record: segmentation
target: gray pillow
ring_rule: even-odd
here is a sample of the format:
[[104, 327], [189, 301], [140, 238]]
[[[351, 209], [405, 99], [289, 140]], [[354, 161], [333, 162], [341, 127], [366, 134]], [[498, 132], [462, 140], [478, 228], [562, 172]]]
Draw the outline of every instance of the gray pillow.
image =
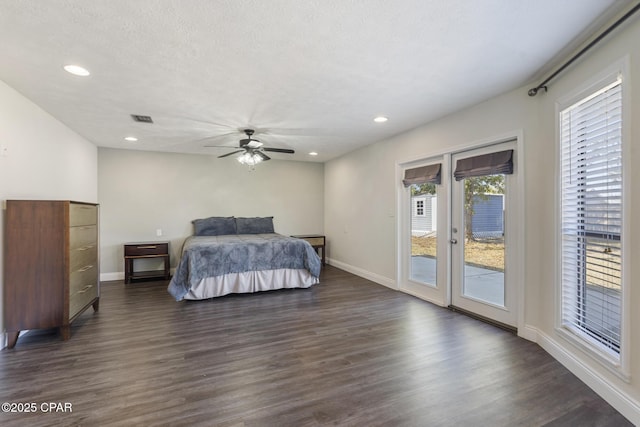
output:
[[238, 217], [235, 218], [237, 231], [238, 234], [255, 234], [274, 233], [273, 221], [273, 217], [260, 217], [248, 218]]
[[222, 235], [237, 234], [236, 229], [236, 225], [234, 217], [211, 217], [203, 219], [197, 219], [193, 221], [194, 227], [194, 236], [215, 236]]

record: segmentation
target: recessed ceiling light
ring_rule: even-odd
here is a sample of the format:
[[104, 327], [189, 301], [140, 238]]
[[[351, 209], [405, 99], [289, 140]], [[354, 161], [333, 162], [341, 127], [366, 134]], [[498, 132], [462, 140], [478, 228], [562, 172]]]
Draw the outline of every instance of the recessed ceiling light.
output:
[[82, 67], [77, 65], [70, 64], [64, 66], [64, 69], [68, 72], [77, 76], [89, 76], [90, 72], [86, 69]]
[[131, 136], [130, 136], [123, 138], [127, 141], [132, 142], [138, 141], [138, 138]]
[[388, 119], [388, 118], [383, 116], [379, 116], [374, 118], [374, 122], [379, 123], [383, 123], [387, 121]]
[[317, 156], [319, 154], [316, 152], [310, 152], [309, 155], [313, 156]]

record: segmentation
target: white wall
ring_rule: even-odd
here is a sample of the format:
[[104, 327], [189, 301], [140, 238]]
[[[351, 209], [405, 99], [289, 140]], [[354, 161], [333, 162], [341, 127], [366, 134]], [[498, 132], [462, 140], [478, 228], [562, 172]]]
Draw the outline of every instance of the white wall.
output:
[[[489, 101], [403, 134], [353, 152], [325, 164], [325, 232], [331, 243], [328, 253], [333, 263], [356, 271], [360, 269], [371, 274], [370, 278], [378, 276], [380, 282], [395, 287], [396, 269], [395, 243], [396, 239], [396, 190], [401, 184], [396, 179], [396, 164], [433, 156], [453, 147], [459, 147], [521, 129], [526, 126], [533, 128], [536, 121], [536, 106], [523, 91], [515, 91], [496, 100]], [[502, 103], [508, 103], [509, 107], [505, 108]], [[368, 221], [361, 220], [364, 215]]]
[[[214, 156], [135, 151], [102, 148], [98, 150], [99, 199], [101, 206], [101, 271], [103, 281], [123, 278], [123, 243], [132, 241], [169, 240], [172, 266], [177, 264], [184, 239], [193, 233], [192, 220], [212, 216], [273, 216], [275, 232], [287, 234], [323, 233], [324, 199], [324, 165], [319, 163], [272, 160], [258, 164], [253, 172], [232, 158], [219, 159]], [[156, 236], [156, 229], [162, 229], [162, 237]]]
[[[0, 80], [0, 149], [6, 147], [6, 156], [0, 155], [0, 200], [15, 199], [37, 199], [70, 200], [97, 202], [97, 148], [92, 144], [68, 128]], [[0, 231], [0, 290], [3, 286], [3, 271], [4, 225]], [[4, 224], [4, 203], [0, 214], [0, 224]], [[0, 291], [0, 322], [3, 322], [1, 297]], [[3, 323], [0, 330], [4, 332]]]
[[[555, 102], [626, 55], [631, 55], [631, 74], [624, 86], [631, 91], [631, 136], [625, 143], [632, 144], [630, 164], [640, 164], [640, 151], [637, 143], [640, 139], [640, 43], [640, 20], [636, 20], [602, 43], [596, 49], [549, 85], [549, 91], [532, 98], [527, 95], [529, 85], [423, 126], [412, 131], [354, 152], [325, 164], [325, 233], [331, 245], [329, 255], [331, 263], [348, 269], [385, 285], [394, 286], [397, 275], [396, 256], [396, 219], [392, 217], [396, 207], [396, 190], [399, 185], [395, 171], [399, 163], [439, 154], [448, 149], [498, 138], [514, 131], [522, 131], [525, 178], [525, 255], [524, 278], [525, 300], [524, 315], [526, 332], [631, 420], [640, 425], [640, 310], [631, 310], [631, 380], [628, 384], [596, 362], [581, 350], [558, 335], [554, 329], [556, 289], [555, 260], [555, 203], [556, 185], [554, 171], [556, 155]], [[640, 307], [640, 292], [635, 291], [640, 273], [640, 264], [634, 261], [640, 254], [640, 224], [632, 219], [640, 215], [640, 199], [635, 197], [627, 201], [631, 210], [627, 220], [631, 221], [630, 250], [625, 259], [630, 265], [630, 280], [626, 285], [631, 287], [630, 307]], [[634, 168], [631, 173], [631, 194], [640, 194], [640, 168]], [[360, 221], [364, 215], [369, 220]]]

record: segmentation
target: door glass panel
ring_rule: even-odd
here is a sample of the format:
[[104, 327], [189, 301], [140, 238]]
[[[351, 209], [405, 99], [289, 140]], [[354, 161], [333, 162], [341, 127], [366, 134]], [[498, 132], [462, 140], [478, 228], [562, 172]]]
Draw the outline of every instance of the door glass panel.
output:
[[505, 283], [504, 279], [505, 263], [505, 225], [504, 221], [505, 191], [505, 175], [499, 174], [468, 178], [464, 179], [464, 265], [463, 294], [468, 297], [485, 302], [503, 307], [505, 303]]
[[436, 286], [437, 234], [437, 193], [435, 184], [428, 183], [424, 184], [415, 184], [410, 186], [411, 196], [411, 254], [410, 279], [419, 282], [431, 285]]

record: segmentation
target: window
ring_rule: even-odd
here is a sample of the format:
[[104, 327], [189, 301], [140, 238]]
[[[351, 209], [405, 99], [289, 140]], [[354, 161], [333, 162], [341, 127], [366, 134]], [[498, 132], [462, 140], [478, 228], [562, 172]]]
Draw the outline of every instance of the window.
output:
[[410, 240], [410, 256], [408, 260], [409, 271], [408, 278], [416, 282], [437, 288], [437, 205], [436, 200], [441, 181], [441, 162], [405, 170], [403, 182], [404, 187], [408, 189], [411, 197]]
[[560, 125], [561, 233], [561, 245], [562, 327], [591, 347], [595, 347], [616, 361], [620, 360], [621, 344], [623, 283], [622, 278], [623, 203], [622, 138], [622, 79], [618, 76], [575, 103], [561, 110], [559, 120]]
[[423, 198], [421, 199], [415, 199], [415, 215], [418, 216], [425, 216], [425, 210], [424, 212], [425, 204], [425, 199]]

